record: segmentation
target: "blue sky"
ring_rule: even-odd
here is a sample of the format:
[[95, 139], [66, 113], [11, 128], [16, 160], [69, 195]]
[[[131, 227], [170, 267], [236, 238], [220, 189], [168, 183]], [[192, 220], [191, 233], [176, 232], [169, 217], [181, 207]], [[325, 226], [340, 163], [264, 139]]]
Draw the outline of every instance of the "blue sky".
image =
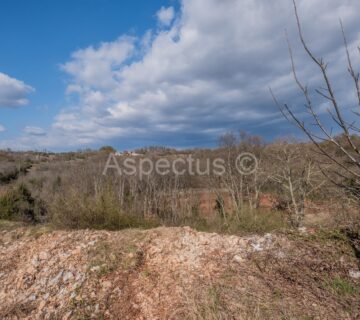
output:
[[[160, 144], [179, 147], [215, 146], [219, 135], [230, 130], [245, 130], [268, 139], [299, 132], [280, 117], [266, 89], [271, 85], [284, 101], [290, 101], [301, 114], [301, 100], [292, 81], [283, 30], [287, 28], [294, 45], [301, 75], [316, 87], [320, 81], [301, 51], [296, 36], [291, 1], [239, 0], [222, 1], [218, 0], [136, 0], [128, 1], [106, 0], [65, 0], [59, 1], [31, 0], [0, 0], [0, 148], [25, 149], [69, 150], [111, 144], [120, 149], [129, 149], [145, 145]], [[359, 43], [360, 33], [358, 14], [360, 7], [358, 0], [326, 0], [327, 9], [323, 9], [325, 0], [299, 0], [299, 7], [309, 41], [318, 53], [327, 57], [332, 64], [332, 75], [337, 77], [345, 69], [338, 24], [339, 16], [345, 21], [352, 55]], [[346, 81], [338, 81], [338, 95], [350, 100]], [[319, 100], [319, 110], [325, 110], [327, 105]]]
[[65, 102], [64, 94], [66, 86], [66, 79], [64, 73], [60, 70], [59, 65], [67, 60], [71, 52], [79, 48], [103, 41], [110, 41], [125, 33], [134, 34], [142, 34], [156, 23], [155, 13], [163, 6], [176, 5], [172, 0], [157, 1], [159, 0], [145, 1], [136, 0], [128, 1], [93, 0], [63, 0], [59, 1], [37, 0], [32, 1], [24, 0], [0, 0], [0, 37], [1, 41], [0, 60], [0, 71], [17, 79], [21, 80], [35, 88], [35, 92], [29, 95], [30, 103], [19, 111], [8, 108], [0, 108], [0, 123], [6, 127], [6, 131], [1, 134], [0, 139], [6, 139], [18, 136], [26, 126], [34, 126], [48, 128], [51, 124], [53, 119]]

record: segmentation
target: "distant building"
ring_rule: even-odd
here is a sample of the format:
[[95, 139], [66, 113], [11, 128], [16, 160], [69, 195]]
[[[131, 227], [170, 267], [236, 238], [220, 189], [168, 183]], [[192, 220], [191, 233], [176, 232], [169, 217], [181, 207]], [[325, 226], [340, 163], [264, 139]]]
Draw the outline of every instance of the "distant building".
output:
[[135, 152], [129, 151], [124, 150], [126, 151], [120, 152], [117, 151], [115, 154], [115, 156], [119, 156], [134, 157], [140, 156], [143, 155]]

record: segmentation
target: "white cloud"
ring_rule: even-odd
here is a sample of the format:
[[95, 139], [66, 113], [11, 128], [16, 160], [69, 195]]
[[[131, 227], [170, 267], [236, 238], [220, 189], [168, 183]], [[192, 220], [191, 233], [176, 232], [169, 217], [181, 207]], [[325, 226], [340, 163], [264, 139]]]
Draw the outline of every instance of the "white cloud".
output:
[[6, 131], [6, 128], [2, 125], [0, 123], [0, 133]]
[[160, 24], [164, 26], [169, 26], [173, 20], [175, 16], [175, 11], [173, 7], [167, 7], [169, 8], [162, 7], [157, 13], [157, 17]]
[[39, 127], [27, 126], [22, 130], [27, 134], [33, 136], [45, 136], [46, 134], [45, 130]]
[[22, 106], [28, 104], [27, 95], [35, 90], [32, 87], [26, 84], [22, 81], [18, 80], [0, 72], [0, 107], [13, 107]]
[[[149, 31], [141, 38], [122, 36], [114, 41], [76, 51], [62, 68], [70, 77], [67, 93], [77, 98], [56, 116], [52, 130], [46, 137], [38, 137], [37, 144], [47, 146], [55, 145], [74, 146], [116, 138], [133, 139], [145, 138], [153, 141], [161, 137], [176, 139], [183, 137], [202, 139], [215, 138], [220, 132], [232, 129], [256, 129], [269, 136], [290, 130], [274, 105], [268, 91], [269, 85], [286, 101], [303, 106], [293, 81], [284, 33], [286, 27], [294, 49], [296, 62], [299, 67], [299, 77], [309, 84], [320, 85], [318, 73], [301, 49], [298, 39], [291, 0], [266, 1], [262, 0], [182, 0], [178, 18], [168, 30]], [[306, 38], [317, 56], [328, 56], [331, 75], [336, 81], [336, 90], [339, 97], [349, 96], [349, 84], [346, 79], [346, 64], [338, 18], [342, 18], [346, 28], [352, 55], [356, 52], [356, 45], [360, 37], [360, 21], [357, 16], [360, 11], [360, 0], [328, 0], [325, 7], [323, 0], [298, 0], [299, 10]], [[159, 21], [171, 23], [174, 14], [159, 15]], [[354, 65], [359, 65], [360, 60], [354, 60]]]
[[88, 48], [76, 51], [72, 55], [72, 60], [62, 65], [62, 69], [72, 76], [74, 84], [68, 87], [68, 92], [82, 91], [78, 84], [92, 88], [98, 88], [105, 89], [113, 87], [117, 84], [117, 80], [114, 76], [114, 71], [120, 71], [123, 63], [133, 51], [135, 38], [124, 36], [112, 42], [103, 42], [97, 47], [90, 46]]

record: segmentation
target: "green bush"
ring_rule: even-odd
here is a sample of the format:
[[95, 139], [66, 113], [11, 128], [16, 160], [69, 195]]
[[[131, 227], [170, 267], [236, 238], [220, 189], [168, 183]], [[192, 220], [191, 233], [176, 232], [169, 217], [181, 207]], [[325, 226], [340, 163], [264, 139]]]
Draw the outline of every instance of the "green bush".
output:
[[234, 217], [232, 222], [229, 227], [230, 233], [257, 233], [262, 234], [272, 232], [276, 230], [284, 229], [289, 227], [289, 225], [286, 213], [279, 211], [259, 208], [259, 209], [250, 210], [249, 208], [245, 208], [244, 212], [240, 214], [238, 220]]
[[111, 146], [104, 146], [100, 148], [99, 151], [105, 153], [114, 153], [117, 151]]
[[115, 193], [111, 189], [107, 189], [94, 196], [90, 194], [76, 192], [75, 190], [68, 192], [66, 196], [58, 196], [53, 202], [50, 209], [50, 221], [56, 226], [64, 228], [79, 229], [89, 228], [96, 229], [118, 230], [128, 228], [151, 228], [159, 225], [158, 221], [146, 218], [141, 215], [122, 212], [119, 201]]
[[19, 171], [15, 168], [11, 169], [13, 170], [9, 170], [5, 172], [0, 172], [0, 182], [4, 184], [17, 179], [19, 175]]
[[194, 215], [185, 218], [177, 222], [175, 225], [180, 226], [189, 226], [200, 231], [221, 233], [228, 234], [244, 235], [256, 233], [263, 234], [281, 230], [289, 228], [289, 224], [285, 213], [279, 211], [264, 209], [255, 209], [251, 210], [248, 208], [244, 208], [243, 212], [237, 218], [235, 214], [228, 214], [226, 219], [220, 214], [214, 217], [207, 217], [207, 218]]
[[27, 170], [31, 168], [32, 164], [33, 163], [29, 160], [25, 160], [20, 166], [11, 165], [11, 166], [1, 170], [0, 173], [0, 183], [5, 184], [17, 179], [20, 175], [25, 174], [26, 174]]
[[30, 192], [24, 184], [20, 184], [20, 185], [9, 190], [4, 195], [0, 197], [0, 219], [17, 220], [23, 220], [27, 221], [36, 222], [40, 221], [45, 214], [45, 209], [41, 202], [33, 198]]

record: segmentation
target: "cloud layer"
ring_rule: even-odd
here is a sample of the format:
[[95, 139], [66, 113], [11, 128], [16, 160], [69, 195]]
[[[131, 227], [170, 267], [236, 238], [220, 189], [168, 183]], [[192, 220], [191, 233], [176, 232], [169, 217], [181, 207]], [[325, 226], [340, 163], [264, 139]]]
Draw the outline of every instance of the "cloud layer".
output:
[[0, 107], [13, 107], [22, 106], [28, 104], [28, 100], [27, 98], [28, 94], [34, 91], [32, 87], [26, 84], [22, 81], [18, 80], [0, 72]]
[[[149, 143], [156, 143], [160, 137], [169, 137], [168, 144], [176, 145], [182, 136], [190, 138], [182, 144], [189, 145], [196, 140], [200, 144], [216, 137], [222, 132], [232, 129], [245, 129], [268, 136], [274, 136], [278, 133], [290, 133], [290, 127], [284, 122], [274, 106], [268, 91], [269, 85], [285, 100], [295, 105], [301, 105], [298, 92], [293, 82], [284, 31], [286, 27], [294, 49], [300, 77], [310, 84], [320, 85], [318, 74], [299, 46], [291, 0], [264, 1], [266, 0], [182, 0], [180, 12], [175, 15], [173, 8], [162, 8], [157, 14], [161, 28], [149, 31], [142, 37], [135, 38], [123, 35], [111, 42], [106, 42], [76, 51], [62, 67], [69, 77], [67, 92], [72, 102], [58, 114], [53, 124], [52, 132], [36, 143], [44, 145], [83, 145], [114, 139], [148, 139]], [[352, 55], [360, 38], [360, 0], [326, 0], [326, 7], [323, 0], [299, 0], [298, 4], [306, 38], [317, 55], [327, 57], [333, 79], [345, 79], [346, 64], [338, 18], [343, 18]], [[339, 96], [351, 99], [346, 80], [336, 82]], [[22, 82], [22, 92], [29, 92], [28, 88]], [[326, 110], [326, 105], [320, 103], [318, 108]], [[24, 102], [22, 95], [14, 101]]]
[[46, 134], [45, 130], [39, 127], [27, 126], [22, 130], [27, 134], [33, 136], [45, 136]]

